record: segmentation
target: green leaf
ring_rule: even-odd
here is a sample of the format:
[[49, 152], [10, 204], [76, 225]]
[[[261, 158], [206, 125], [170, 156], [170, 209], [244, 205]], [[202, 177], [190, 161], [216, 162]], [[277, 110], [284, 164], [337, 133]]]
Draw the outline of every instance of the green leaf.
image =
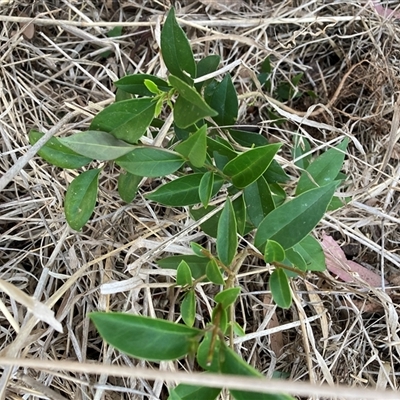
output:
[[97, 312], [88, 314], [102, 337], [111, 345], [122, 352], [137, 358], [144, 359], [151, 361], [173, 360], [181, 358], [190, 352], [202, 334], [200, 330], [183, 325], [163, 320], [125, 313], [104, 313]]
[[211, 282], [218, 285], [224, 285], [225, 283], [219, 267], [215, 259], [211, 259], [208, 263], [206, 269], [206, 271], [207, 279]]
[[221, 261], [224, 265], [229, 266], [232, 262], [236, 254], [237, 250], [238, 243], [237, 232], [237, 224], [235, 215], [233, 207], [231, 202], [229, 198], [226, 201], [225, 205], [218, 223], [217, 240], [217, 250], [218, 256]]
[[117, 88], [117, 90], [115, 94], [115, 102], [121, 102], [119, 101], [129, 100], [133, 98], [133, 96], [129, 93], [126, 92], [121, 89]]
[[232, 288], [226, 289], [216, 295], [214, 299], [217, 303], [221, 304], [224, 309], [225, 309], [234, 304], [238, 297], [240, 293], [240, 287], [236, 287]]
[[246, 206], [243, 195], [241, 195], [232, 202], [233, 210], [234, 208], [234, 213], [236, 218], [237, 226], [237, 232], [241, 235], [243, 235], [245, 231], [246, 225]]
[[238, 112], [238, 101], [237, 94], [231, 79], [230, 75], [225, 75], [222, 81], [206, 86], [204, 96], [206, 101], [212, 109], [214, 109], [219, 114], [213, 117], [214, 121], [220, 126], [228, 126], [233, 125], [236, 123]]
[[269, 213], [264, 219], [259, 226], [255, 236], [255, 246], [261, 249], [268, 239], [278, 242], [285, 250], [294, 246], [307, 236], [322, 218], [329, 204], [337, 185], [336, 181], [330, 184], [319, 188], [310, 190], [287, 202]]
[[173, 173], [179, 169], [183, 165], [184, 161], [182, 157], [178, 154], [170, 151], [156, 148], [144, 147], [136, 147], [133, 151], [115, 160], [116, 164], [122, 167], [132, 174], [144, 177], [156, 177], [165, 176]]
[[234, 320], [233, 325], [231, 321], [231, 323], [233, 327], [234, 332], [237, 336], [242, 337], [244, 337], [246, 335], [245, 331], [241, 325], [240, 325], [235, 321]]
[[[44, 146], [38, 151], [39, 156], [49, 163], [62, 168], [69, 169], [76, 169], [81, 167], [87, 164], [92, 161], [92, 159], [78, 154], [69, 148], [65, 146], [61, 143], [59, 139], [53, 137], [46, 142]], [[29, 140], [32, 145], [36, 143], [45, 134], [34, 130], [29, 131]]]
[[224, 174], [231, 177], [233, 185], [239, 188], [244, 188], [257, 180], [267, 169], [282, 144], [271, 144], [264, 146], [258, 147], [247, 151], [241, 154], [228, 163], [223, 170]]
[[[220, 62], [220, 56], [216, 55], [210, 55], [200, 60], [197, 65], [197, 78], [207, 75], [217, 70], [218, 66]], [[201, 88], [205, 85], [210, 84], [208, 83], [212, 81], [212, 78], [208, 79], [208, 80], [196, 83], [195, 86], [196, 90], [200, 92]]]
[[196, 303], [195, 298], [195, 294], [194, 290], [189, 290], [185, 295], [181, 305], [181, 315], [183, 320], [187, 326], [192, 327], [194, 323], [195, 319]]
[[211, 321], [214, 326], [218, 326], [221, 332], [225, 333], [227, 331], [228, 325], [228, 315], [227, 310], [220, 306], [215, 308], [214, 308], [212, 312], [212, 316]]
[[175, 255], [177, 256], [172, 256], [156, 261], [160, 268], [167, 269], [174, 269], [176, 270], [181, 262], [184, 261], [188, 264], [192, 275], [194, 279], [198, 279], [201, 277], [206, 275], [206, 269], [209, 259], [205, 257], [199, 257], [195, 255]]
[[285, 172], [282, 167], [276, 160], [272, 160], [271, 164], [269, 166], [263, 175], [266, 180], [269, 184], [276, 183], [283, 183], [287, 182], [290, 178], [289, 177]]
[[244, 130], [230, 129], [229, 132], [233, 139], [242, 146], [251, 148], [256, 147], [263, 146], [268, 144], [268, 140], [263, 136], [259, 133]]
[[[154, 191], [144, 196], [148, 199], [159, 202], [159, 203], [170, 206], [187, 206], [200, 203], [199, 190], [200, 183], [203, 176], [202, 172], [193, 174], [186, 175], [161, 186]], [[216, 194], [222, 185], [223, 179], [217, 176], [214, 181], [212, 194]]]
[[214, 183], [214, 176], [213, 172], [209, 171], [202, 176], [202, 177], [200, 181], [199, 188], [199, 198], [205, 209], [206, 208], [207, 208], [210, 200], [212, 196], [212, 194]]
[[[219, 219], [221, 215], [222, 210], [216, 214], [212, 216], [200, 225], [203, 232], [212, 237], [215, 238], [217, 237], [218, 225]], [[197, 209], [191, 208], [190, 213], [194, 220], [198, 220], [213, 211], [217, 207], [213, 206], [208, 206], [206, 210], [204, 207], [196, 208]]]
[[[196, 359], [201, 368], [207, 371], [212, 372], [220, 372], [220, 352], [221, 342], [218, 336], [214, 338], [216, 339], [213, 344], [213, 334], [215, 335], [215, 332], [207, 331], [203, 339], [198, 348]], [[212, 342], [214, 347], [212, 349]]]
[[101, 169], [91, 169], [80, 174], [72, 181], [67, 190], [65, 197], [64, 208], [66, 219], [70, 227], [78, 231], [86, 224], [93, 212], [96, 202], [98, 187], [98, 179]]
[[175, 150], [189, 160], [192, 165], [197, 168], [201, 168], [204, 164], [206, 159], [207, 149], [207, 125], [204, 124], [201, 128], [187, 139], [175, 147]]
[[117, 139], [112, 135], [106, 132], [98, 131], [87, 131], [74, 134], [68, 137], [60, 139], [60, 142], [67, 147], [80, 154], [89, 158], [99, 160], [113, 160], [130, 152], [134, 149], [134, 146], [130, 145], [123, 141]]
[[115, 86], [120, 89], [127, 93], [133, 94], [141, 96], [155, 96], [145, 85], [145, 81], [148, 80], [154, 83], [159, 89], [163, 91], [168, 92], [171, 88], [166, 81], [155, 76], [148, 74], [136, 74], [132, 75], [128, 75], [113, 83]]
[[[345, 151], [348, 144], [348, 139], [346, 138], [337, 146], [328, 150], [314, 160], [302, 174], [297, 185], [296, 191], [296, 195], [303, 193], [318, 186], [324, 186], [336, 180], [337, 176], [342, 168], [345, 156]], [[309, 178], [310, 174], [314, 182]]]
[[293, 135], [294, 140], [294, 144], [292, 154], [296, 166], [302, 169], [307, 169], [310, 163], [311, 159], [311, 153], [306, 156], [302, 157], [305, 154], [310, 152], [311, 148], [309, 141], [305, 138], [298, 134]]
[[196, 255], [200, 257], [206, 257], [206, 255], [208, 252], [206, 249], [197, 243], [193, 242], [190, 242], [190, 244], [191, 248]]
[[[307, 266], [305, 261], [301, 254], [296, 251], [292, 248], [291, 249], [287, 249], [285, 253], [286, 255], [286, 260], [288, 260], [293, 266], [301, 271], [305, 272], [307, 270]], [[289, 271], [284, 271], [287, 272]]]
[[190, 82], [189, 74], [191, 78], [196, 78], [196, 66], [191, 48], [188, 40], [184, 32], [176, 21], [174, 7], [169, 12], [161, 32], [161, 50], [163, 59], [169, 72], [183, 80]]
[[285, 251], [280, 244], [275, 241], [271, 240], [267, 240], [267, 241], [264, 253], [264, 259], [266, 263], [279, 262], [281, 262], [285, 260]]
[[108, 106], [94, 117], [90, 126], [90, 130], [103, 131], [110, 133], [118, 139], [134, 144], [143, 136], [153, 119], [155, 114], [156, 102], [150, 98], [135, 98], [114, 103]]
[[[248, 364], [231, 349], [227, 346], [224, 343], [221, 350], [221, 372], [225, 374], [234, 375], [254, 376], [255, 377], [263, 378], [262, 374]], [[237, 390], [229, 390], [236, 400], [296, 400], [290, 396], [283, 394], [275, 394], [265, 393], [249, 392]], [[284, 382], [282, 382], [282, 386], [284, 389]]]
[[192, 284], [192, 274], [189, 266], [186, 261], [182, 260], [178, 266], [177, 271], [177, 276], [176, 281], [177, 285], [183, 286]]
[[301, 255], [305, 261], [307, 266], [307, 270], [312, 271], [324, 271], [326, 268], [325, 260], [325, 256], [322, 248], [319, 242], [312, 236], [308, 235], [300, 242], [292, 248]]
[[193, 386], [184, 384], [180, 384], [171, 390], [169, 395], [168, 400], [215, 400], [221, 391], [221, 389], [217, 388], [204, 387], [200, 386]]
[[262, 175], [259, 179], [248, 186], [244, 190], [244, 197], [246, 205], [246, 209], [247, 215], [251, 223], [257, 228], [261, 222], [265, 217], [269, 213], [274, 209], [275, 209], [275, 205], [270, 188], [268, 184]]
[[285, 272], [282, 268], [276, 268], [271, 275], [269, 281], [269, 286], [274, 300], [276, 304], [280, 307], [285, 309], [290, 307], [292, 302], [292, 297], [288, 280], [288, 278]]
[[118, 192], [121, 198], [124, 202], [128, 203], [132, 202], [136, 195], [138, 189], [138, 185], [141, 183], [142, 177], [126, 172], [128, 173], [120, 173], [118, 180]]

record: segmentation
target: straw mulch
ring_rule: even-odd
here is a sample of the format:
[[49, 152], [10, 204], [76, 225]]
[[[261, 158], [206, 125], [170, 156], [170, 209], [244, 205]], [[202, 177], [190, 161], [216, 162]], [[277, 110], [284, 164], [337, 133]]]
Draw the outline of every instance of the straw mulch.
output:
[[[211, 246], [184, 209], [166, 209], [145, 200], [141, 194], [160, 184], [161, 180], [147, 181], [132, 204], [124, 204], [116, 193], [118, 170], [107, 165], [101, 179], [98, 201], [93, 217], [81, 233], [68, 228], [63, 212], [63, 200], [67, 186], [78, 172], [50, 166], [29, 149], [28, 132], [33, 128], [59, 136], [86, 129], [96, 112], [113, 101], [115, 80], [127, 74], [141, 72], [164, 76], [166, 71], [161, 60], [158, 43], [162, 21], [172, 2], [197, 55], [220, 54], [223, 65], [242, 62], [230, 71], [241, 96], [239, 124], [251, 125], [272, 140], [285, 143], [279, 158], [294, 181], [299, 175], [290, 155], [294, 132], [310, 140], [315, 155], [348, 136], [350, 143], [343, 172], [348, 176], [349, 203], [337, 212], [328, 213], [314, 234], [321, 239], [323, 233], [332, 236], [350, 258], [387, 279], [381, 288], [371, 288], [357, 275], [353, 282], [344, 282], [331, 274], [313, 274], [293, 280], [294, 305], [287, 311], [274, 308], [267, 285], [269, 270], [250, 257], [244, 261], [237, 283], [243, 288], [235, 319], [245, 327], [247, 336], [236, 339], [237, 351], [267, 377], [278, 376], [291, 381], [310, 381], [307, 398], [317, 398], [320, 383], [345, 384], [354, 389], [398, 389], [400, 357], [397, 297], [399, 259], [399, 204], [400, 148], [397, 142], [400, 117], [400, 19], [380, 16], [370, 0], [324, 1], [289, 0], [173, 1], [33, 1], [1, 0], [0, 21], [0, 278], [53, 308], [64, 332], [58, 332], [42, 321], [37, 324], [13, 292], [0, 292], [0, 357], [33, 359], [36, 368], [4, 368], [0, 381], [0, 399], [166, 399], [168, 389], [162, 379], [165, 371], [188, 371], [197, 369], [189, 362], [155, 364], [134, 360], [104, 345], [86, 314], [98, 310], [134, 312], [176, 321], [180, 315], [171, 273], [158, 269], [155, 262], [166, 255], [189, 253], [191, 240]], [[271, 99], [276, 87], [303, 72], [298, 89], [303, 94], [294, 100], [270, 103], [256, 93], [251, 79], [267, 56], [272, 60]], [[102, 364], [125, 367], [145, 366], [159, 373], [159, 381], [99, 373]], [[213, 287], [199, 286], [198, 326], [205, 324]], [[50, 372], [48, 361], [70, 361], [72, 367]], [[278, 127], [269, 122], [268, 109], [287, 119]], [[111, 40], [106, 33], [115, 26], [123, 26], [122, 36]], [[87, 368], [75, 373], [74, 362], [79, 362]], [[381, 2], [395, 8], [400, 2]], [[335, 389], [323, 398], [335, 398]]]

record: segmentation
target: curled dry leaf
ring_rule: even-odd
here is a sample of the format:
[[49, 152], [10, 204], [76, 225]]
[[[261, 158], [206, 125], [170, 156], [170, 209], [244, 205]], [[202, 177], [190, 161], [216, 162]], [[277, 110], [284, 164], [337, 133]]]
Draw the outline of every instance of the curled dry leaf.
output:
[[[334, 275], [335, 275], [345, 282], [357, 282], [356, 276], [373, 287], [380, 287], [382, 282], [381, 276], [355, 262], [348, 260], [340, 247], [333, 238], [324, 234], [321, 244], [326, 258], [326, 265], [328, 270]], [[384, 283], [387, 283], [386, 279]]]

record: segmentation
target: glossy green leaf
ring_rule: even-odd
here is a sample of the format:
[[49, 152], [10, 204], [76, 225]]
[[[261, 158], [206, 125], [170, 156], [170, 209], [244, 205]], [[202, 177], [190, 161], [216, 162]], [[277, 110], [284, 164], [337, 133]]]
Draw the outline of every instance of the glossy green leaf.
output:
[[117, 88], [117, 90], [115, 94], [115, 102], [121, 102], [119, 101], [129, 100], [133, 98], [133, 94], [132, 96], [131, 94], [126, 92], [121, 89]]
[[236, 287], [232, 288], [226, 289], [216, 295], [214, 299], [217, 303], [221, 304], [223, 308], [226, 308], [234, 304], [238, 297], [240, 293], [240, 287]]
[[96, 312], [88, 314], [89, 316], [104, 340], [114, 347], [122, 352], [137, 358], [144, 359], [151, 361], [173, 360], [181, 358], [190, 352], [202, 334], [200, 330], [183, 325], [163, 320], [125, 313], [104, 313]]
[[136, 147], [133, 151], [115, 160], [116, 164], [122, 167], [129, 172], [138, 176], [147, 177], [159, 177], [171, 174], [178, 170], [184, 164], [184, 159], [179, 154], [166, 150], [156, 148], [144, 147]]
[[[218, 226], [220, 215], [221, 217], [222, 210], [212, 216], [200, 225], [203, 232], [212, 237], [215, 238], [217, 237]], [[204, 207], [196, 208], [191, 208], [190, 213], [194, 220], [198, 220], [213, 211], [217, 207], [213, 206], [209, 206], [205, 209]]]
[[276, 268], [271, 275], [269, 281], [269, 286], [274, 300], [277, 305], [282, 308], [290, 308], [292, 301], [292, 297], [287, 275], [286, 275], [285, 271], [281, 268]]
[[[207, 75], [217, 70], [218, 67], [220, 62], [220, 56], [216, 55], [210, 55], [200, 60], [197, 64], [197, 78]], [[199, 82], [195, 84], [196, 91], [200, 91], [202, 87], [208, 84], [212, 79], [212, 78], [205, 81]]]
[[265, 146], [257, 147], [241, 154], [227, 164], [223, 170], [224, 174], [231, 177], [233, 185], [239, 188], [244, 188], [257, 180], [267, 169], [282, 144], [271, 144]]
[[124, 202], [128, 203], [132, 202], [136, 195], [138, 189], [138, 185], [141, 183], [142, 177], [132, 174], [128, 172], [124, 173], [121, 172], [118, 178], [118, 192], [121, 198]]
[[205, 335], [203, 339], [198, 348], [196, 359], [201, 368], [207, 371], [212, 372], [220, 372], [220, 350], [221, 344], [220, 340], [218, 336], [215, 337], [213, 342], [213, 336], [214, 332], [208, 331]]
[[211, 259], [208, 263], [206, 269], [206, 271], [207, 279], [211, 282], [218, 285], [224, 285], [225, 283], [219, 267], [215, 259]]
[[267, 240], [264, 252], [264, 259], [266, 263], [279, 262], [280, 262], [284, 261], [285, 257], [285, 251], [280, 244], [275, 241], [271, 240]]
[[214, 183], [214, 176], [213, 172], [209, 171], [203, 175], [200, 182], [199, 187], [199, 198], [204, 208], [207, 208], [212, 195]]
[[193, 242], [190, 242], [190, 244], [191, 248], [196, 255], [200, 257], [205, 257], [207, 253], [210, 253], [205, 248], [197, 243]]
[[175, 147], [175, 151], [179, 153], [190, 161], [190, 162], [194, 167], [199, 168], [203, 167], [206, 159], [207, 149], [207, 125], [204, 124], [201, 128], [187, 139], [179, 144]]
[[139, 139], [143, 136], [153, 119], [155, 114], [156, 102], [150, 98], [135, 98], [114, 103], [108, 106], [95, 116], [90, 126], [90, 130], [103, 131], [110, 133], [117, 138], [132, 144], [137, 143]]
[[[58, 138], [53, 137], [46, 142], [44, 146], [38, 151], [38, 155], [51, 164], [62, 168], [71, 169], [76, 169], [88, 164], [93, 159], [78, 154], [69, 148], [63, 145]], [[29, 140], [32, 145], [36, 143], [45, 134], [34, 130], [29, 131]]]
[[181, 305], [181, 315], [183, 320], [187, 326], [192, 327], [195, 321], [196, 302], [195, 298], [195, 294], [194, 290], [189, 290], [185, 295]]
[[135, 147], [121, 140], [119, 140], [109, 133], [100, 131], [87, 131], [74, 134], [71, 136], [60, 139], [60, 142], [67, 147], [68, 147], [77, 153], [92, 159], [101, 160], [113, 160], [122, 156], [132, 151]]
[[[324, 186], [334, 181], [342, 168], [345, 156], [345, 151], [348, 144], [348, 139], [344, 139], [340, 144], [335, 147], [328, 150], [315, 159], [302, 174], [297, 185], [296, 190], [297, 195], [305, 192], [318, 186]], [[313, 180], [309, 177], [310, 174]]]
[[182, 260], [179, 264], [177, 270], [177, 274], [176, 281], [177, 285], [183, 286], [192, 284], [192, 274], [189, 266], [186, 261]]
[[329, 204], [338, 183], [334, 182], [322, 187], [310, 190], [287, 202], [269, 213], [264, 219], [259, 226], [255, 236], [255, 246], [261, 249], [268, 239], [278, 242], [285, 250], [294, 246], [306, 237], [318, 223], [323, 216]]
[[304, 272], [307, 270], [307, 266], [305, 261], [301, 254], [296, 251], [292, 248], [291, 249], [287, 249], [285, 253], [286, 257], [286, 258], [293, 266], [299, 270]]
[[101, 169], [92, 169], [84, 172], [77, 176], [71, 183], [68, 188], [65, 196], [64, 209], [66, 219], [70, 227], [78, 231], [86, 224], [93, 212], [96, 203], [98, 187], [98, 179]]
[[308, 235], [300, 242], [292, 248], [301, 255], [305, 261], [307, 266], [307, 270], [312, 271], [324, 271], [326, 268], [325, 260], [325, 256], [322, 248], [319, 242], [312, 236]]
[[232, 262], [236, 254], [237, 250], [238, 243], [237, 232], [237, 224], [235, 215], [233, 207], [231, 202], [229, 198], [226, 201], [220, 219], [219, 217], [217, 236], [217, 250], [218, 256], [221, 261], [224, 265], [229, 266]]
[[218, 396], [222, 389], [199, 386], [193, 386], [184, 384], [180, 384], [171, 390], [169, 395], [168, 400], [215, 400]]
[[269, 166], [263, 175], [266, 180], [269, 184], [276, 183], [284, 183], [288, 181], [290, 179], [282, 167], [276, 160], [272, 160], [271, 164]]
[[232, 203], [236, 219], [237, 225], [237, 232], [241, 235], [243, 235], [245, 231], [246, 225], [246, 217], [247, 219], [246, 210], [246, 205], [244, 200], [244, 196], [242, 195], [235, 199]]
[[229, 161], [233, 159], [237, 156], [237, 154], [229, 145], [229, 144], [222, 143], [217, 140], [216, 140], [209, 137], [207, 139], [207, 147], [208, 153], [212, 156], [216, 153], [218, 153], [226, 157]]
[[166, 81], [155, 76], [148, 74], [134, 74], [132, 75], [128, 75], [113, 83], [118, 88], [123, 90], [124, 92], [141, 96], [154, 96], [154, 94], [147, 88], [145, 84], [145, 79], [153, 82], [160, 90], [168, 92], [171, 88]]
[[246, 206], [246, 210], [248, 218], [252, 224], [257, 228], [261, 222], [265, 217], [269, 213], [275, 208], [275, 204], [270, 188], [268, 184], [262, 175], [259, 179], [248, 186], [244, 189], [244, 197]]
[[[249, 365], [230, 348], [224, 344], [221, 350], [221, 372], [225, 374], [251, 376], [262, 378], [263, 376], [261, 373]], [[290, 396], [283, 394], [260, 393], [256, 392], [249, 392], [237, 390], [229, 390], [230, 392], [236, 400], [295, 400]], [[282, 386], [284, 389], [284, 382], [282, 382]]]
[[167, 269], [174, 269], [176, 270], [181, 262], [184, 261], [188, 264], [192, 275], [194, 279], [198, 279], [201, 277], [206, 275], [206, 269], [209, 259], [205, 257], [200, 257], [196, 255], [175, 255], [177, 256], [172, 256], [156, 261], [160, 268]]
[[238, 100], [236, 91], [229, 74], [227, 74], [221, 82], [214, 82], [207, 86], [206, 87], [204, 93], [204, 97], [211, 108], [219, 114], [213, 117], [214, 121], [220, 126], [228, 126], [233, 125], [236, 123], [238, 112]]
[[244, 130], [230, 129], [229, 132], [233, 139], [242, 146], [251, 148], [256, 147], [263, 146], [268, 144], [268, 141], [262, 134]]
[[176, 21], [174, 8], [171, 8], [166, 19], [161, 32], [161, 51], [164, 62], [169, 72], [183, 80], [190, 82], [190, 77], [195, 78], [196, 76], [196, 66], [191, 48], [188, 40], [183, 30]]
[[[144, 196], [148, 199], [159, 202], [159, 203], [170, 206], [187, 206], [200, 203], [199, 190], [200, 183], [203, 176], [202, 172], [193, 174], [186, 175], [161, 186], [154, 191]], [[223, 182], [222, 178], [216, 177], [213, 187], [213, 194], [217, 193]]]

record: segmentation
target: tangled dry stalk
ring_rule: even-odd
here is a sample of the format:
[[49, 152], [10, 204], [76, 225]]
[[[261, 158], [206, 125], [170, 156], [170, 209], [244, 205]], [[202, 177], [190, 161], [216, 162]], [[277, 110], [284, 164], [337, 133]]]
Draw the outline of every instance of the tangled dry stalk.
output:
[[[400, 265], [399, 199], [400, 43], [398, 19], [380, 17], [370, 0], [270, 0], [180, 1], [156, 0], [99, 2], [68, 0], [54, 2], [0, 1], [0, 146], [0, 278], [51, 307], [65, 330], [60, 334], [46, 324], [37, 322], [13, 295], [2, 293], [0, 299], [0, 363], [4, 367], [0, 381], [0, 398], [105, 399], [167, 398], [164, 378], [171, 382], [171, 371], [191, 371], [194, 367], [187, 362], [152, 364], [135, 361], [104, 345], [85, 315], [92, 310], [127, 311], [177, 320], [172, 276], [154, 263], [163, 253], [188, 253], [190, 241], [205, 240], [183, 209], [167, 210], [138, 196], [132, 204], [123, 204], [116, 193], [116, 174], [110, 166], [103, 180], [95, 215], [82, 233], [69, 230], [63, 215], [63, 195], [75, 171], [62, 171], [44, 163], [29, 145], [27, 134], [32, 127], [47, 133], [47, 137], [85, 129], [96, 112], [114, 99], [113, 81], [129, 73], [143, 72], [165, 75], [159, 52], [160, 27], [167, 8], [173, 3], [197, 54], [220, 54], [224, 65], [241, 60], [232, 73], [241, 93], [240, 124], [252, 125], [272, 140], [284, 141], [285, 149], [280, 156], [292, 178], [299, 176], [290, 156], [294, 132], [311, 141], [314, 151], [323, 150], [345, 136], [351, 140], [344, 172], [348, 175], [351, 200], [342, 210], [328, 214], [316, 234], [330, 233], [350, 256], [382, 275], [389, 281], [379, 288], [368, 287], [361, 278], [347, 284], [326, 273], [292, 281], [296, 301], [289, 311], [276, 310], [266, 287], [268, 270], [249, 257], [244, 264], [238, 282], [243, 289], [235, 318], [246, 328], [247, 336], [236, 339], [237, 351], [268, 378], [278, 374], [294, 383], [284, 383], [284, 389], [309, 398], [379, 398], [382, 389], [399, 389], [400, 339], [398, 335], [398, 272]], [[266, 56], [270, 56], [273, 68], [271, 94], [278, 84], [302, 72], [301, 92], [315, 91], [318, 101], [307, 95], [283, 104], [270, 95], [260, 97], [251, 80]], [[199, 286], [199, 319], [209, 307], [208, 286]], [[277, 129], [269, 120], [267, 108], [288, 120]], [[122, 36], [110, 39], [106, 33], [115, 26], [123, 26]], [[27, 359], [25, 369], [6, 366], [19, 357]], [[57, 359], [64, 362], [56, 372], [48, 369]], [[350, 386], [345, 394], [332, 386], [341, 383]], [[133, 367], [147, 367], [147, 373], [133, 372]], [[295, 381], [311, 382], [302, 390]], [[321, 383], [331, 384], [332, 389], [318, 389]], [[399, 2], [388, 2], [394, 9]]]

